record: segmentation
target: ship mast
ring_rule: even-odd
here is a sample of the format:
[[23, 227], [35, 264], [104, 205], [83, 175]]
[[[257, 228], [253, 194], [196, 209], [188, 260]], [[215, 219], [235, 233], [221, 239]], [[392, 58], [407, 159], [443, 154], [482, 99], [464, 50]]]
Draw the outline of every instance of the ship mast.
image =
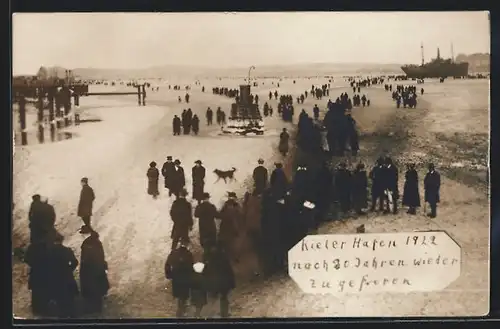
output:
[[421, 44], [421, 64], [423, 67], [424, 63], [424, 52], [423, 41]]

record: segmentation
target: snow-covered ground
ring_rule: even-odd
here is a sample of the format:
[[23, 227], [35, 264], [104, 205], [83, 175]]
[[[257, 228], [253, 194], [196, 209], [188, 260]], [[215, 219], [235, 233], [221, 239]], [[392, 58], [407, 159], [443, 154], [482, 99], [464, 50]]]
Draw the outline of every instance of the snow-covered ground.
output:
[[[65, 141], [43, 145], [31, 145], [16, 148], [14, 159], [14, 200], [15, 204], [14, 245], [27, 241], [27, 213], [32, 193], [47, 195], [56, 208], [58, 216], [56, 226], [66, 237], [65, 243], [78, 254], [83, 237], [76, 232], [83, 223], [75, 216], [81, 177], [87, 176], [96, 193], [93, 224], [101, 236], [110, 268], [109, 275], [111, 288], [102, 317], [171, 317], [175, 311], [175, 302], [171, 296], [170, 285], [163, 276], [163, 264], [170, 250], [171, 221], [168, 214], [172, 200], [163, 192], [156, 201], [146, 194], [146, 172], [149, 162], [155, 160], [160, 167], [168, 154], [181, 160], [186, 173], [188, 193], [191, 191], [191, 168], [196, 160], [201, 159], [207, 169], [206, 188], [216, 205], [220, 206], [227, 191], [234, 191], [241, 197], [249, 183], [248, 178], [258, 158], [264, 158], [269, 168], [279, 157], [276, 152], [279, 131], [284, 127], [291, 128], [276, 117], [265, 119], [265, 136], [248, 137], [218, 136], [219, 126], [206, 127], [204, 122], [206, 107], [215, 109], [219, 106], [228, 113], [233, 99], [212, 94], [212, 87], [237, 88], [243, 80], [224, 79], [220, 80], [201, 80], [197, 87], [191, 81], [173, 82], [163, 81], [158, 92], [147, 92], [147, 107], [139, 107], [135, 96], [81, 98], [81, 109], [85, 114], [99, 117], [103, 121], [66, 128], [77, 137]], [[332, 222], [321, 229], [321, 233], [354, 232], [355, 225], [365, 224], [368, 232], [411, 231], [415, 229], [446, 229], [463, 246], [465, 262], [462, 277], [445, 292], [334, 297], [306, 295], [288, 278], [277, 278], [253, 284], [240, 284], [231, 296], [233, 316], [245, 317], [318, 316], [475, 315], [485, 313], [488, 303], [488, 242], [489, 230], [488, 201], [484, 193], [457, 181], [443, 177], [442, 200], [438, 218], [432, 221], [423, 216], [373, 217], [344, 222]], [[361, 90], [373, 101], [370, 108], [356, 109], [352, 112], [365, 135], [387, 129], [404, 114], [416, 136], [409, 149], [427, 154], [429, 150], [416, 148], [428, 144], [432, 134], [425, 131], [427, 120], [439, 109], [433, 96], [447, 82], [435, 87], [425, 84], [426, 93], [422, 98], [431, 107], [397, 112], [387, 93], [378, 86]], [[261, 105], [266, 101], [277, 111], [277, 100], [268, 100], [268, 92], [278, 90], [280, 94], [291, 94], [295, 98], [314, 85], [328, 83], [327, 79], [297, 79], [295, 85], [291, 79], [279, 82], [267, 80], [252, 91], [259, 94]], [[31, 318], [29, 310], [29, 294], [26, 283], [27, 267], [17, 261], [13, 268], [14, 315]], [[200, 136], [172, 136], [172, 117], [189, 107], [201, 118]], [[222, 181], [215, 183], [214, 169], [225, 170], [236, 167], [236, 181], [226, 184]], [[168, 84], [191, 85], [191, 102], [179, 104], [176, 99], [186, 92], [168, 90]], [[343, 91], [351, 92], [343, 78], [331, 83], [330, 98], [334, 99]], [[328, 99], [314, 100], [309, 97], [304, 104], [296, 105], [297, 115], [303, 107], [310, 113], [315, 103], [322, 107]], [[213, 302], [204, 312], [204, 316], [215, 316], [217, 303]], [[462, 93], [467, 87], [449, 88], [450, 92]], [[197, 243], [196, 224], [192, 239]], [[97, 86], [107, 90], [124, 88]], [[372, 155], [367, 155], [365, 160], [370, 163]]]

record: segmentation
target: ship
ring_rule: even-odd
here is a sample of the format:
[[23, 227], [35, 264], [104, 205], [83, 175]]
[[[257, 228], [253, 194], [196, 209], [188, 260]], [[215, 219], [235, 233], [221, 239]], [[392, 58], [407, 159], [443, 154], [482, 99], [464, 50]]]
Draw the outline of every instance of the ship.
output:
[[464, 77], [468, 75], [469, 63], [465, 62], [455, 62], [453, 52], [453, 44], [452, 47], [452, 55], [450, 59], [445, 59], [441, 58], [439, 48], [437, 48], [437, 57], [433, 59], [428, 63], [424, 63], [423, 45], [421, 45], [422, 57], [422, 61], [421, 65], [403, 65], [401, 68], [408, 78], [414, 79], [435, 78], [460, 77]]

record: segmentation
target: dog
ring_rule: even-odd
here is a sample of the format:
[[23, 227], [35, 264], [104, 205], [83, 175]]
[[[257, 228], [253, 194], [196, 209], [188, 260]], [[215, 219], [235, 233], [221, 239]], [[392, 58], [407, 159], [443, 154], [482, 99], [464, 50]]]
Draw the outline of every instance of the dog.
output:
[[223, 179], [226, 184], [228, 179], [230, 180], [228, 181], [236, 181], [234, 174], [235, 173], [237, 169], [233, 167], [231, 168], [233, 169], [225, 171], [217, 169], [216, 168], [213, 172], [217, 175], [217, 180], [214, 182], [216, 183], [221, 179]]

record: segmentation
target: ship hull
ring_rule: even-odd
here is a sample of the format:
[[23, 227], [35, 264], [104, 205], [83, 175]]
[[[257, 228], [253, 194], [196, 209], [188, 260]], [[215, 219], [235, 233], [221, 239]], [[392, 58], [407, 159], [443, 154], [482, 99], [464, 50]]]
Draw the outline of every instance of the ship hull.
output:
[[420, 79], [427, 78], [436, 78], [457, 77], [468, 76], [469, 63], [451, 63], [449, 64], [442, 64], [429, 67], [423, 66], [402, 66], [401, 68], [406, 75], [410, 78]]

